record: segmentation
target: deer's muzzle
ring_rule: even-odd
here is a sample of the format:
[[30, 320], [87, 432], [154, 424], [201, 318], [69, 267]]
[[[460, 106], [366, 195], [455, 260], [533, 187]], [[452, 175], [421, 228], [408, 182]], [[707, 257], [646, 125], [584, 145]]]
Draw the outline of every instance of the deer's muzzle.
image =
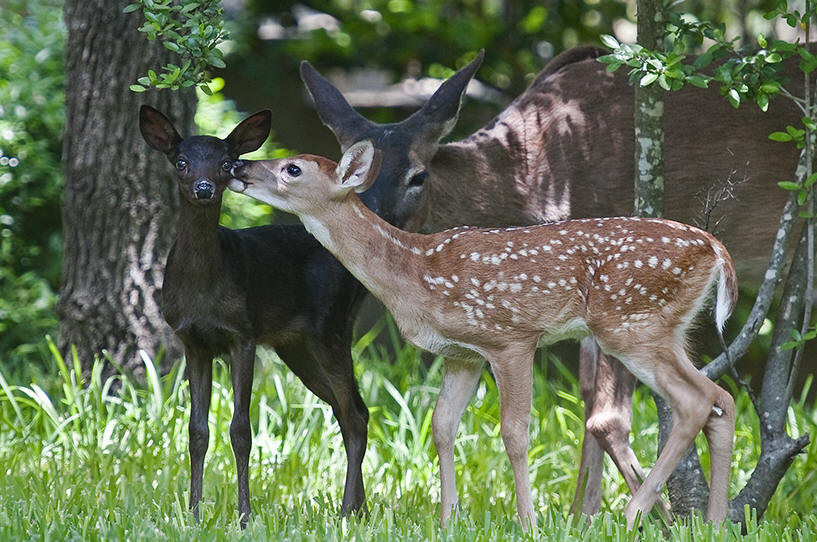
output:
[[212, 199], [215, 194], [215, 185], [210, 181], [206, 179], [200, 179], [194, 184], [193, 191], [194, 195], [196, 199], [203, 200]]

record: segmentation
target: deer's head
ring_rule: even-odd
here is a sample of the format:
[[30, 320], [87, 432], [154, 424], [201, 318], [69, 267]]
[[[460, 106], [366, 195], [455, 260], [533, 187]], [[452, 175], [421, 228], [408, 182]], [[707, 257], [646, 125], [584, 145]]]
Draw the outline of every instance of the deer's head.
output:
[[248, 195], [279, 209], [300, 215], [313, 215], [333, 202], [345, 200], [352, 192], [365, 192], [374, 182], [379, 171], [380, 154], [369, 141], [361, 141], [348, 148], [338, 163], [323, 157], [305, 154], [283, 159], [260, 161], [238, 161], [232, 169], [233, 178], [229, 185], [232, 190]]
[[180, 192], [183, 198], [190, 203], [199, 206], [220, 205], [223, 193], [231, 178], [230, 170], [241, 154], [253, 151], [260, 147], [269, 135], [271, 124], [271, 114], [268, 110], [257, 113], [239, 123], [225, 139], [209, 136], [194, 136], [182, 138], [169, 119], [157, 110], [144, 104], [140, 110], [140, 129], [143, 137], [149, 145], [165, 154], [176, 170]]
[[476, 59], [449, 78], [429, 99], [422, 108], [403, 121], [391, 124], [380, 124], [369, 121], [352, 108], [339, 91], [307, 62], [301, 64], [301, 76], [312, 97], [321, 120], [335, 135], [344, 151], [359, 141], [370, 140], [383, 155], [380, 171], [371, 188], [360, 197], [368, 207], [394, 225], [404, 228], [413, 228], [425, 201], [427, 170], [441, 139], [449, 133], [455, 124], [467, 85], [481, 64], [485, 53], [480, 52]]

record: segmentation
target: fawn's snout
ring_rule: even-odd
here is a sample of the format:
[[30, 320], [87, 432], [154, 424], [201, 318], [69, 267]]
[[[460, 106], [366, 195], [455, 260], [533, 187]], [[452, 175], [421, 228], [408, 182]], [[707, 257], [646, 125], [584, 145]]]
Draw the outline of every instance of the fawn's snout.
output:
[[231, 180], [229, 181], [228, 188], [239, 193], [244, 191], [249, 183], [246, 179], [245, 165], [245, 161], [241, 160], [235, 160], [230, 170]]
[[214, 183], [208, 179], [203, 178], [198, 180], [194, 183], [193, 190], [194, 197], [199, 200], [208, 200], [214, 198], [216, 191], [216, 187]]

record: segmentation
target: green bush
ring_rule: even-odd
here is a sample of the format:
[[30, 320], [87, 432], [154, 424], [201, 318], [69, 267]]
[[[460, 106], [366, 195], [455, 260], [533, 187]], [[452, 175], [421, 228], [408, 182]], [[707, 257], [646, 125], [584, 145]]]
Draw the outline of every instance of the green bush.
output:
[[44, 335], [57, 327], [54, 309], [61, 265], [62, 242], [59, 201], [63, 183], [61, 168], [61, 134], [64, 123], [64, 52], [66, 31], [61, 18], [63, 2], [56, 0], [9, 0], [0, 5], [0, 148], [0, 358], [12, 367], [46, 357], [41, 354]]

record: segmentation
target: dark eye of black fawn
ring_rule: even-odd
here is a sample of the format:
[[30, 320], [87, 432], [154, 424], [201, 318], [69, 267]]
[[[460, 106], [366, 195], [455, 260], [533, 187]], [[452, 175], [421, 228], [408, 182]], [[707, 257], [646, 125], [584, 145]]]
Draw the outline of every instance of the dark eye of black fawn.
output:
[[221, 167], [223, 171], [228, 172], [229, 172], [232, 166], [232, 162], [228, 160], [226, 160], [222, 163]]
[[286, 169], [287, 172], [290, 176], [295, 177], [299, 176], [301, 173], [301, 168], [294, 164], [289, 164]]
[[409, 180], [408, 186], [413, 187], [419, 187], [423, 186], [427, 177], [428, 173], [424, 170], [413, 175]]
[[178, 159], [175, 165], [176, 168], [179, 172], [187, 167], [187, 161], [184, 159], [179, 158], [181, 159]]

